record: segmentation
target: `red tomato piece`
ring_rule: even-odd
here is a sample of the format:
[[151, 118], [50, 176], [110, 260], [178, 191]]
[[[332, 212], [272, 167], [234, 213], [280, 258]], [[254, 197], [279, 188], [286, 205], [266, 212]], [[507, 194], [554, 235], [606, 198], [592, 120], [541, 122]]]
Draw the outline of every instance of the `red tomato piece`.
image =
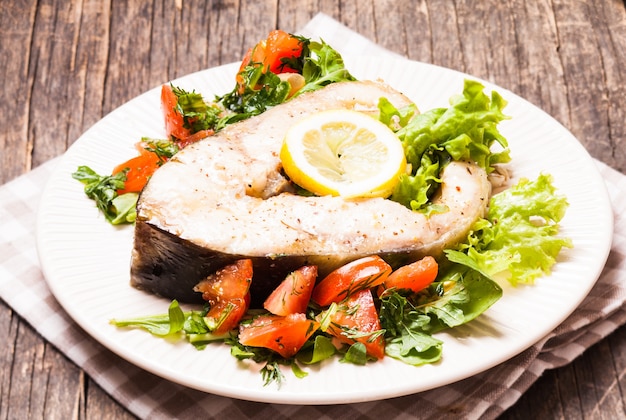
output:
[[249, 307], [250, 297], [246, 297], [244, 298], [235, 298], [224, 300], [220, 300], [211, 305], [210, 309], [205, 316], [205, 323], [214, 334], [222, 334], [236, 328], [247, 311]]
[[267, 348], [279, 353], [282, 357], [287, 358], [293, 357], [301, 348], [308, 339], [319, 327], [319, 322], [306, 318], [305, 314], [299, 313], [297, 314], [290, 314], [286, 316], [262, 315], [256, 318], [249, 324], [241, 325], [239, 333], [239, 342], [247, 346]]
[[378, 314], [374, 302], [372, 294], [370, 290], [362, 290], [350, 296], [344, 301], [340, 303], [337, 311], [331, 315], [331, 322], [327, 332], [346, 344], [353, 344], [356, 342], [364, 343], [367, 354], [378, 359], [383, 358], [385, 353], [385, 343]]
[[339, 302], [352, 294], [365, 289], [369, 289], [383, 283], [392, 271], [391, 266], [384, 261], [381, 257], [375, 255], [359, 259], [338, 268], [325, 277], [314, 289], [312, 295], [312, 300], [322, 306], [326, 306], [334, 302]]
[[253, 272], [252, 260], [248, 259], [242, 259], [226, 266], [210, 275], [195, 286], [194, 290], [198, 292], [202, 292], [202, 298], [212, 304], [218, 301], [239, 298], [243, 298], [248, 294]]
[[201, 130], [195, 133], [189, 135], [183, 138], [179, 138], [176, 142], [180, 149], [184, 148], [188, 145], [196, 142], [205, 138], [214, 135], [215, 131], [211, 129]]
[[113, 176], [127, 168], [129, 169], [126, 175], [125, 185], [124, 189], [118, 190], [118, 194], [123, 194], [129, 192], [140, 192], [144, 187], [149, 179], [160, 165], [160, 158], [155, 154], [144, 150], [141, 154], [115, 167], [112, 172]]
[[244, 87], [244, 81], [241, 72], [251, 63], [263, 65], [264, 71], [269, 71], [276, 74], [290, 72], [297, 72], [297, 70], [282, 62], [282, 59], [293, 58], [297, 58], [301, 56], [303, 48], [301, 41], [297, 38], [286, 32], [281, 30], [274, 30], [269, 33], [267, 38], [248, 50], [242, 60], [236, 79], [239, 89], [239, 94], [243, 93]]
[[203, 299], [209, 302], [211, 307], [205, 318], [206, 325], [216, 334], [224, 333], [236, 327], [248, 309], [250, 302], [249, 289], [253, 272], [252, 261], [248, 259], [242, 259], [219, 270], [196, 285], [193, 290], [202, 293]]
[[266, 41], [264, 67], [269, 67], [269, 71], [276, 74], [288, 72], [297, 72], [297, 70], [282, 62], [283, 59], [298, 58], [302, 53], [302, 44], [299, 39], [284, 31], [280, 30], [275, 30], [270, 32]]
[[178, 100], [170, 85], [164, 84], [161, 91], [161, 105], [165, 121], [166, 133], [168, 137], [172, 136], [178, 139], [183, 139], [190, 135], [189, 129], [185, 128], [183, 117], [177, 110]]
[[308, 305], [315, 283], [317, 275], [317, 266], [303, 266], [288, 275], [281, 283], [268, 297], [264, 303], [264, 308], [273, 314], [283, 316], [295, 313], [304, 313]]
[[422, 259], [407, 265], [400, 267], [391, 273], [380, 288], [387, 289], [395, 288], [398, 289], [407, 289], [416, 293], [426, 288], [436, 279], [438, 272], [438, 264], [432, 256], [427, 256]]

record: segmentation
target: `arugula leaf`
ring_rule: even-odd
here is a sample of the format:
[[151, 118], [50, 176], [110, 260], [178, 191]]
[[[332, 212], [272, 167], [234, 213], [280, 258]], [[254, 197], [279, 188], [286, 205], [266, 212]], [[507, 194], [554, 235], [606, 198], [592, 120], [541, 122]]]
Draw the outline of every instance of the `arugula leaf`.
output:
[[446, 250], [448, 258], [460, 262], [463, 257], [459, 253], [465, 253], [480, 271], [490, 276], [506, 272], [509, 281], [514, 285], [521, 283], [532, 284], [537, 277], [550, 273], [551, 268], [562, 248], [574, 246], [570, 239], [558, 237], [559, 223], [564, 216], [568, 203], [565, 197], [557, 194], [550, 175], [540, 174], [536, 180], [521, 179], [518, 184], [493, 196], [490, 201], [487, 217], [476, 222], [466, 242], [460, 245], [457, 250]]
[[356, 342], [349, 346], [349, 347], [342, 358], [339, 361], [342, 363], [349, 363], [357, 365], [363, 365], [367, 364], [368, 358], [365, 345], [360, 342]]
[[443, 343], [429, 334], [426, 330], [431, 321], [430, 317], [415, 307], [410, 300], [399, 292], [395, 291], [384, 295], [381, 299], [380, 315], [381, 325], [386, 331], [386, 341], [385, 354], [411, 365], [420, 365], [437, 361], [441, 356]]
[[84, 184], [84, 191], [87, 196], [95, 201], [96, 205], [110, 223], [114, 225], [125, 223], [133, 223], [136, 218], [136, 203], [139, 195], [135, 193], [129, 193], [118, 195], [117, 190], [124, 188], [127, 170], [118, 173], [110, 176], [101, 176], [87, 166], [79, 166], [76, 171], [72, 173], [72, 177]]
[[142, 328], [154, 335], [159, 336], [168, 336], [182, 331], [185, 324], [185, 319], [186, 315], [182, 310], [176, 300], [173, 300], [169, 306], [167, 314], [157, 315], [120, 320], [111, 319], [110, 323], [118, 327], [129, 327]]
[[435, 338], [428, 334], [417, 331], [406, 330], [405, 334], [387, 341], [385, 349], [386, 354], [407, 364], [415, 366], [426, 364], [434, 363], [440, 360], [443, 352], [443, 342]]
[[380, 313], [381, 326], [386, 330], [386, 354], [411, 365], [419, 365], [436, 362], [441, 358], [443, 342], [432, 336], [436, 332], [464, 324], [474, 319], [485, 311], [502, 296], [502, 290], [497, 283], [477, 271], [460, 264], [451, 264], [438, 278], [437, 282], [418, 294], [406, 294], [400, 291], [392, 291], [381, 296]]
[[330, 358], [337, 353], [336, 347], [332, 344], [332, 340], [328, 337], [324, 335], [316, 335], [312, 342], [309, 340], [298, 353], [296, 357], [299, 362], [306, 364], [314, 364]]
[[419, 308], [432, 317], [427, 330], [433, 333], [448, 328], [459, 326], [471, 321], [484, 312], [502, 297], [503, 290], [495, 281], [475, 270], [459, 264], [452, 264], [444, 270], [437, 283], [432, 285], [435, 295], [439, 298], [432, 300], [432, 298], [420, 303]]

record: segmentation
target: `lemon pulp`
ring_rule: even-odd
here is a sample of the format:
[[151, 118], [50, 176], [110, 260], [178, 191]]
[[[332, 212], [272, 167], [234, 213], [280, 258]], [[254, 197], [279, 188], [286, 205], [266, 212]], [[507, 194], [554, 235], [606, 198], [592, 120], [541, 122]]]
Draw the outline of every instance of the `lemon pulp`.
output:
[[387, 197], [391, 194], [401, 175], [406, 169], [406, 160], [401, 142], [389, 127], [367, 115], [353, 110], [331, 110], [313, 114], [292, 126], [287, 132], [280, 153], [284, 171], [294, 183], [317, 195], [326, 195], [341, 196], [348, 198], [367, 197]]

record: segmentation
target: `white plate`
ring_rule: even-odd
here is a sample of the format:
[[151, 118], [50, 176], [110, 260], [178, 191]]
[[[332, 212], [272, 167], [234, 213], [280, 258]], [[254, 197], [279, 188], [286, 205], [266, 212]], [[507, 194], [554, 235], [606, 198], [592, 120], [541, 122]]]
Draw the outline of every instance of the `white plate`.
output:
[[[107, 323], [112, 319], [166, 312], [169, 301], [134, 289], [129, 284], [129, 263], [133, 233], [133, 226], [115, 227], [108, 224], [84, 195], [81, 184], [69, 175], [80, 165], [87, 165], [100, 173], [109, 173], [115, 165], [135, 155], [133, 144], [143, 136], [164, 138], [159, 99], [160, 88], [153, 89], [115, 110], [83, 134], [67, 152], [50, 180], [42, 199], [38, 221], [38, 249], [45, 276], [54, 295], [73, 319], [99, 342], [129, 361], [149, 371], [175, 382], [210, 393], [254, 401], [295, 404], [331, 404], [374, 400], [420, 392], [466, 378], [504, 362], [537, 342], [557, 326], [577, 307], [596, 281], [606, 261], [612, 238], [612, 214], [604, 183], [585, 149], [566, 129], [542, 111], [509, 91], [482, 81], [488, 89], [497, 89], [509, 103], [505, 111], [513, 119], [501, 123], [501, 132], [509, 139], [515, 177], [525, 176], [533, 180], [541, 171], [552, 173], [558, 191], [567, 196], [570, 206], [562, 224], [562, 235], [570, 237], [576, 247], [563, 251], [551, 276], [539, 279], [535, 286], [514, 288], [504, 285], [504, 297], [483, 315], [468, 325], [437, 335], [445, 341], [441, 363], [420, 367], [411, 367], [390, 358], [362, 367], [330, 361], [309, 369], [308, 377], [298, 380], [286, 368], [286, 381], [281, 388], [263, 385], [257, 366], [236, 362], [225, 345], [212, 345], [200, 352], [185, 342], [170, 342], [156, 338], [145, 332], [118, 329]], [[383, 79], [412, 98], [422, 110], [448, 105], [449, 97], [462, 91], [463, 79], [470, 76], [435, 66], [398, 59], [346, 57], [347, 66], [358, 79]], [[179, 86], [198, 91], [208, 98], [232, 90], [237, 63], [191, 74], [174, 82]]]

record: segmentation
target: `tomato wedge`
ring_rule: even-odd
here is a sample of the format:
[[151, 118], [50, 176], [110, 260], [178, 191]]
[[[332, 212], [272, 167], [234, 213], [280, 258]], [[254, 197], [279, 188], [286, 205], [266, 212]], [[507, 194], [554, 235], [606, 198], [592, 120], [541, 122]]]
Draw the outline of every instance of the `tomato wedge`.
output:
[[284, 60], [301, 57], [303, 47], [302, 43], [299, 39], [284, 31], [280, 30], [274, 30], [270, 32], [266, 41], [264, 65], [269, 68], [269, 71], [276, 74], [290, 72], [297, 72], [298, 70], [291, 67]]
[[334, 302], [339, 302], [350, 295], [359, 291], [377, 286], [384, 282], [392, 271], [391, 266], [384, 261], [381, 257], [375, 255], [359, 259], [340, 267], [329, 274], [314, 288], [311, 299], [321, 306], [326, 306]]
[[202, 292], [203, 299], [211, 303], [221, 300], [226, 300], [236, 298], [242, 298], [248, 293], [253, 273], [252, 259], [242, 259], [226, 266], [210, 275], [195, 286], [194, 290], [198, 292]]
[[432, 256], [427, 256], [422, 259], [410, 264], [401, 267], [392, 272], [379, 289], [389, 289], [393, 288], [400, 289], [407, 289], [416, 293], [426, 288], [436, 279], [438, 272], [438, 264]]
[[211, 332], [218, 335], [226, 333], [231, 330], [235, 329], [247, 311], [249, 307], [250, 298], [248, 293], [245, 298], [234, 298], [226, 300], [221, 300], [212, 305], [204, 318], [205, 323]]
[[196, 285], [194, 291], [201, 292], [204, 300], [208, 301], [211, 307], [205, 318], [205, 322], [212, 331], [217, 334], [223, 333], [235, 328], [249, 307], [250, 300], [249, 289], [253, 272], [252, 261], [248, 259], [242, 259], [219, 270]]
[[239, 92], [243, 94], [244, 82], [241, 72], [251, 63], [258, 63], [263, 66], [264, 72], [268, 70], [275, 74], [291, 72], [299, 72], [283, 60], [300, 57], [303, 50], [302, 42], [297, 38], [286, 32], [281, 30], [273, 30], [269, 34], [266, 40], [261, 41], [254, 47], [249, 49], [242, 60], [236, 79], [239, 88]]
[[159, 157], [156, 154], [141, 148], [139, 155], [123, 163], [118, 165], [113, 169], [112, 174], [114, 175], [122, 171], [127, 168], [129, 169], [126, 175], [125, 185], [123, 189], [118, 190], [118, 194], [122, 194], [130, 192], [140, 192], [144, 187], [149, 179], [159, 166], [161, 162]]
[[378, 314], [374, 302], [371, 290], [367, 289], [355, 293], [350, 296], [343, 302], [339, 303], [337, 311], [332, 314], [330, 318], [330, 323], [327, 332], [346, 344], [353, 344], [356, 342], [364, 343], [367, 354], [378, 359], [384, 358], [385, 352], [385, 343]]
[[256, 318], [249, 324], [240, 325], [239, 338], [239, 342], [244, 345], [255, 347], [262, 347], [275, 351], [285, 358], [293, 357], [301, 348], [308, 339], [319, 327], [319, 322], [306, 318], [305, 314], [299, 313], [285, 316], [267, 315], [261, 315]]
[[214, 131], [209, 129], [195, 132], [185, 127], [183, 115], [179, 112], [178, 103], [178, 98], [169, 84], [163, 84], [161, 92], [161, 105], [165, 123], [166, 133], [168, 138], [175, 137], [178, 147], [183, 148], [187, 145], [214, 134]]
[[264, 308], [274, 315], [279, 315], [283, 316], [295, 313], [304, 313], [308, 305], [317, 275], [317, 266], [303, 266], [288, 275], [281, 283], [268, 297], [264, 303]]
[[178, 100], [170, 85], [164, 84], [161, 91], [161, 105], [165, 122], [166, 133], [169, 139], [172, 136], [178, 139], [183, 139], [190, 135], [189, 129], [185, 128], [183, 117], [177, 110]]

